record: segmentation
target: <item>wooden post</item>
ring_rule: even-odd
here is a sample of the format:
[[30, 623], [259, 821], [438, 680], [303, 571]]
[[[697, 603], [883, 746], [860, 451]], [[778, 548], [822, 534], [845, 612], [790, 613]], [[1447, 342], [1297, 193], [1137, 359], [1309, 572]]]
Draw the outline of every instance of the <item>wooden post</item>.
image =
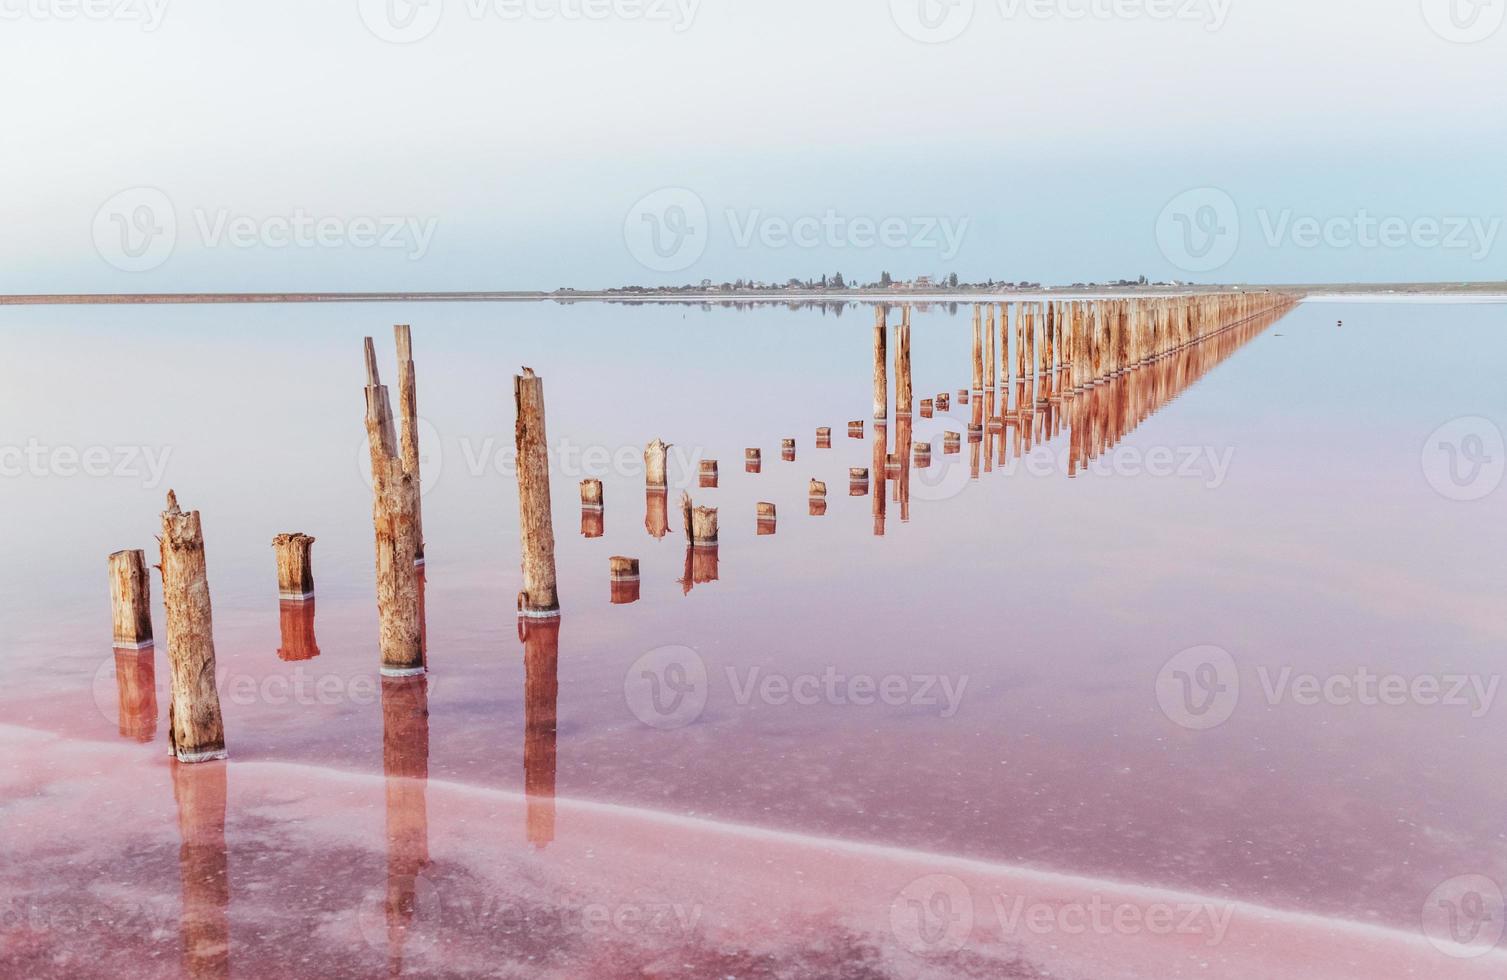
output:
[[701, 460], [699, 467], [699, 485], [704, 488], [717, 488], [719, 477], [718, 462], [714, 460]]
[[312, 569], [311, 549], [316, 539], [303, 533], [284, 533], [276, 536], [272, 542], [276, 555], [280, 599], [297, 602], [312, 600], [315, 593]]
[[955, 431], [944, 431], [943, 450], [944, 455], [955, 455], [960, 453], [962, 434]]
[[588, 539], [597, 539], [605, 534], [603, 493], [602, 482], [597, 479], [587, 479], [581, 481], [579, 488], [581, 501], [581, 534]]
[[118, 650], [144, 650], [154, 645], [150, 603], [150, 580], [143, 550], [125, 550], [110, 555], [108, 561], [112, 604], [114, 648]]
[[371, 456], [373, 484], [373, 520], [376, 542], [375, 556], [381, 671], [384, 676], [409, 676], [424, 672], [425, 667], [418, 583], [418, 531], [415, 521], [419, 497], [417, 480], [408, 472], [399, 454], [387, 388], [381, 384], [371, 338], [365, 338], [367, 376], [365, 421]]
[[944, 392], [935, 395], [935, 407], [937, 411], [944, 412], [950, 411], [951, 403], [951, 398], [950, 394]]
[[650, 489], [667, 489], [667, 461], [669, 444], [657, 438], [646, 446], [645, 453], [645, 464], [646, 486]]
[[[981, 393], [983, 388], [984, 366], [983, 343], [983, 312], [981, 307], [975, 303], [973, 310], [972, 382], [970, 390]], [[963, 393], [960, 391], [960, 403], [964, 402]]]
[[775, 534], [777, 525], [777, 512], [776, 505], [771, 502], [759, 502], [756, 506], [756, 534], [761, 537]]
[[874, 387], [873, 416], [876, 421], [888, 419], [887, 340], [886, 308], [881, 305], [876, 308], [876, 320], [874, 330], [874, 353], [873, 376]]
[[641, 595], [640, 563], [638, 559], [621, 556], [614, 556], [609, 559], [610, 573], [611, 600], [612, 604], [630, 604], [638, 601]]
[[167, 651], [171, 677], [171, 696], [169, 708], [169, 750], [180, 763], [198, 763], [227, 758], [221, 706], [215, 683], [216, 665], [210, 595], [200, 514], [196, 511], [185, 513], [180, 509], [174, 491], [167, 493], [167, 509], [162, 513], [161, 562], [167, 630]]
[[897, 329], [896, 368], [896, 392], [895, 401], [897, 417], [912, 415], [913, 397], [911, 356], [911, 307], [907, 305], [902, 308], [901, 322]]
[[1010, 317], [1009, 313], [1011, 304], [1001, 302], [998, 306], [999, 318], [999, 370], [998, 381], [1002, 386], [1007, 384], [1009, 379], [1009, 345]]
[[934, 415], [934, 404], [933, 399], [922, 399], [920, 403], [920, 413], [922, 418], [932, 418]]
[[849, 438], [860, 439], [864, 438], [864, 423], [861, 420], [857, 421], [850, 421], [848, 424], [848, 432]]
[[825, 499], [827, 496], [827, 486], [825, 482], [812, 479], [809, 482], [809, 497], [813, 499]]
[[[399, 397], [399, 412], [402, 423], [401, 438], [401, 456], [405, 469], [412, 477], [416, 486], [421, 486], [420, 451], [417, 426], [416, 383], [410, 325], [402, 324], [394, 327], [398, 367]], [[424, 564], [425, 552], [422, 522], [421, 502], [415, 502], [414, 519], [416, 548], [415, 559], [418, 564]]]
[[816, 448], [821, 449], [831, 449], [831, 427], [819, 427], [816, 432]]
[[682, 502], [683, 526], [688, 542], [697, 547], [715, 547], [718, 543], [718, 512], [715, 508], [699, 507], [694, 506], [689, 494], [683, 493]]
[[796, 460], [796, 440], [792, 438], [782, 439], [781, 455], [783, 461], [792, 462]]
[[968, 405], [970, 402], [970, 393], [968, 389], [959, 389], [957, 393], [958, 405]]
[[995, 340], [996, 312], [994, 304], [989, 304], [986, 308], [987, 315], [984, 336], [984, 358], [983, 379], [985, 388], [992, 389], [995, 384]]
[[745, 470], [749, 473], [760, 473], [762, 468], [762, 457], [761, 450], [756, 448], [750, 448], [745, 450]]
[[930, 468], [932, 448], [930, 442], [920, 442], [918, 441], [914, 443], [913, 453], [914, 455], [914, 465], [919, 469], [925, 469]]
[[867, 496], [869, 489], [869, 468], [856, 468], [849, 469], [850, 487], [850, 497], [856, 497]]
[[582, 509], [599, 512], [604, 509], [603, 484], [600, 479], [587, 479], [580, 482], [580, 496]]
[[543, 381], [525, 366], [522, 375], [515, 376], [517, 481], [519, 490], [523, 588], [518, 597], [519, 616], [532, 619], [553, 619], [561, 615], [556, 583], [555, 549], [549, 486], [549, 466]]

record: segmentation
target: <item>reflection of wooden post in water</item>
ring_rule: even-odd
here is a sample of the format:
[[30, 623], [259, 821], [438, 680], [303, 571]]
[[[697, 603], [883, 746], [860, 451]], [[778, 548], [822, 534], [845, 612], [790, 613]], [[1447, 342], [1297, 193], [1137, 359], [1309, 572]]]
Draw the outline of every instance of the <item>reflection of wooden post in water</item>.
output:
[[421, 675], [406, 677], [382, 677], [381, 698], [383, 721], [383, 755], [386, 797], [386, 829], [387, 867], [385, 913], [389, 958], [395, 976], [400, 975], [404, 943], [418, 909], [417, 883], [420, 874], [429, 863], [427, 804], [429, 745], [428, 677]]
[[910, 521], [911, 471], [911, 461], [910, 452], [913, 440], [913, 429], [912, 420], [908, 417], [897, 419], [894, 457], [896, 461], [895, 486], [895, 498], [900, 506], [900, 519], [903, 524]]
[[620, 556], [614, 556], [609, 559], [611, 594], [611, 603], [616, 604], [631, 604], [638, 601], [641, 595], [640, 563], [638, 559]]
[[174, 796], [177, 805], [180, 836], [180, 875], [182, 891], [182, 908], [180, 924], [183, 973], [194, 980], [216, 980], [230, 977], [228, 908], [229, 902], [228, 859], [225, 832], [227, 802], [226, 763], [189, 766], [177, 764], [171, 766]]
[[524, 587], [517, 598], [520, 616], [535, 619], [557, 618], [560, 612], [556, 581], [555, 549], [549, 487], [549, 467], [543, 382], [526, 366], [514, 380], [516, 420], [517, 479], [519, 492], [523, 582]]
[[749, 448], [745, 450], [745, 470], [749, 473], [760, 473], [762, 466], [762, 457], [761, 450], [756, 448]]
[[315, 610], [316, 604], [314, 600], [300, 601], [281, 599], [279, 603], [279, 616], [281, 645], [277, 652], [279, 659], [285, 662], [304, 662], [318, 657], [320, 653], [315, 637]]
[[850, 468], [849, 472], [850, 486], [850, 497], [858, 497], [867, 496], [869, 489], [869, 470], [865, 468]]
[[756, 532], [758, 536], [766, 536], [775, 534], [777, 527], [777, 509], [775, 504], [771, 502], [758, 502], [756, 506]]
[[373, 482], [373, 519], [376, 542], [376, 587], [379, 618], [379, 642], [382, 674], [390, 676], [406, 676], [424, 671], [417, 579], [419, 538], [416, 520], [419, 496], [417, 478], [407, 470], [398, 450], [387, 388], [380, 383], [372, 339], [366, 338], [364, 344], [367, 374], [365, 423], [369, 442]]
[[955, 455], [960, 453], [961, 445], [961, 433], [954, 431], [945, 431], [943, 438], [943, 451], [944, 455]]
[[924, 442], [918, 441], [913, 443], [913, 450], [914, 464], [917, 469], [926, 469], [930, 468], [932, 448], [930, 442]]
[[276, 555], [280, 599], [294, 601], [313, 600], [315, 591], [312, 569], [311, 549], [316, 538], [300, 533], [284, 533], [276, 536], [272, 542]]
[[149, 646], [143, 649], [116, 647], [114, 652], [118, 699], [118, 726], [120, 735], [143, 743], [152, 741], [155, 736], [158, 712], [155, 684], [154, 650]]
[[670, 445], [657, 438], [645, 447], [645, 466], [646, 485], [649, 490], [667, 489], [667, 467], [668, 449]]
[[957, 393], [957, 397], [959, 405], [968, 405], [970, 402], [970, 393], [968, 389], [959, 389]]
[[883, 536], [885, 532], [887, 497], [887, 426], [880, 424], [876, 424], [873, 431], [872, 446], [872, 511], [875, 536]]
[[525, 675], [525, 742], [524, 755], [527, 833], [528, 841], [541, 850], [555, 839], [555, 809], [557, 758], [558, 661], [560, 621], [545, 622], [528, 622], [520, 625], [520, 637], [524, 643]]
[[161, 566], [167, 627], [167, 653], [171, 676], [171, 695], [169, 709], [169, 750], [180, 763], [197, 763], [227, 758], [220, 699], [215, 686], [216, 665], [211, 604], [200, 515], [198, 511], [182, 512], [173, 491], [167, 493], [167, 509], [162, 515]]
[[719, 476], [718, 462], [714, 460], [701, 460], [699, 467], [699, 485], [703, 488], [718, 488]]
[[876, 421], [888, 419], [887, 340], [886, 306], [879, 305], [876, 309], [874, 336], [873, 380], [874, 384], [873, 407], [873, 417]]
[[604, 502], [602, 481], [594, 479], [587, 479], [580, 482], [581, 512], [581, 533], [585, 538], [594, 539], [602, 537], [605, 531], [604, 512]]
[[914, 401], [912, 381], [911, 337], [911, 308], [907, 304], [902, 310], [901, 322], [897, 329], [896, 366], [896, 392], [895, 401], [897, 418], [911, 415]]
[[113, 630], [113, 646], [118, 650], [140, 650], [150, 648], [154, 645], [150, 605], [150, 580], [143, 550], [125, 550], [110, 555], [108, 561], [112, 606]]
[[[399, 392], [399, 411], [402, 422], [401, 441], [401, 456], [405, 469], [412, 477], [416, 486], [421, 485], [420, 452], [417, 427], [418, 419], [416, 404], [416, 383], [410, 325], [394, 326], [398, 368]], [[418, 563], [424, 563], [425, 555], [422, 521], [421, 501], [415, 501], [414, 512], [415, 556]]]
[[665, 488], [646, 490], [646, 509], [645, 528], [654, 539], [663, 539], [668, 531], [668, 492]]

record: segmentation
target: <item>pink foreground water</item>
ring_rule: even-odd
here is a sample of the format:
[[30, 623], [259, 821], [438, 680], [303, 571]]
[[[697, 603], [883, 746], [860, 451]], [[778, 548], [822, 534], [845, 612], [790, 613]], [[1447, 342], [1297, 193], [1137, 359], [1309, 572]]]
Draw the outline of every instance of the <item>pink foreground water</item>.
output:
[[[1495, 701], [1507, 623], [1504, 491], [1475, 496], [1430, 456], [1443, 425], [1507, 417], [1501, 306], [1307, 305], [1229, 349], [1031, 422], [970, 446], [969, 311], [918, 310], [913, 341], [917, 398], [952, 392], [949, 417], [914, 419], [910, 441], [936, 441], [931, 468], [908, 472], [908, 493], [849, 497], [847, 469], [873, 465], [868, 311], [439, 305], [3, 311], [15, 355], [0, 367], [0, 446], [41, 447], [5, 485], [7, 683], [0, 691], [0, 973], [19, 976], [432, 975], [723, 977], [1500, 977], [1504, 711]], [[204, 516], [230, 764], [178, 768], [165, 757], [165, 651], [119, 657], [111, 650], [105, 555], [152, 541], [167, 487]], [[426, 454], [428, 680], [386, 685], [377, 675], [368, 490], [362, 474], [360, 337], [372, 333], [389, 358], [391, 320], [413, 323]], [[520, 636], [510, 376], [524, 363], [546, 379], [563, 615], [561, 626]], [[675, 444], [674, 486], [721, 510], [722, 541], [714, 562], [647, 532], [639, 451], [656, 435]], [[1292, 677], [1353, 678], [1359, 674], [1465, 680], [1461, 698], [1391, 704], [1295, 695]], [[295, 529], [315, 535], [316, 605], [279, 610], [270, 540]], [[1167, 679], [1213, 646], [1239, 675], [1213, 719], [1168, 696]], [[639, 601], [614, 605], [606, 558], [620, 553], [643, 561]], [[606, 485], [602, 536], [584, 537], [575, 482], [591, 475]], [[1123, 438], [1085, 473], [1067, 460], [1097, 421]], [[58, 448], [107, 450], [108, 470], [84, 475]], [[720, 460], [720, 487], [696, 486], [696, 459]], [[758, 534], [755, 502], [778, 503], [776, 533]], [[807, 507], [811, 477], [831, 487], [824, 515]], [[942, 431], [966, 433], [959, 455], [942, 454]], [[762, 472], [744, 472], [744, 447], [763, 449]]]

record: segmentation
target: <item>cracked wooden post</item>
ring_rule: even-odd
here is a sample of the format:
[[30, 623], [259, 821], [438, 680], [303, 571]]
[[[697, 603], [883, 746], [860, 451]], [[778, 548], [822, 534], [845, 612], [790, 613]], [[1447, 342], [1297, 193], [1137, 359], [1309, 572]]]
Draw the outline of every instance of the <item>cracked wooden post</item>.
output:
[[646, 446], [644, 456], [646, 485], [649, 490], [660, 490], [667, 489], [667, 461], [669, 444], [657, 438]]
[[364, 340], [367, 374], [365, 422], [371, 456], [373, 495], [373, 521], [376, 541], [375, 558], [381, 673], [385, 676], [411, 676], [425, 672], [422, 620], [418, 580], [418, 532], [414, 519], [418, 506], [418, 484], [400, 456], [387, 389], [380, 381], [371, 337]]
[[694, 506], [690, 494], [682, 493], [682, 505], [683, 527], [688, 542], [697, 547], [715, 547], [718, 543], [718, 511], [714, 508], [700, 507]]
[[638, 559], [622, 556], [613, 556], [609, 560], [611, 603], [616, 604], [631, 604], [640, 600], [641, 592], [640, 563]]
[[227, 758], [221, 705], [215, 685], [216, 666], [210, 593], [200, 515], [198, 511], [182, 512], [173, 490], [167, 493], [167, 509], [162, 513], [161, 564], [167, 631], [167, 653], [171, 677], [171, 695], [169, 709], [169, 749], [179, 763], [198, 763]]
[[[983, 352], [983, 313], [981, 305], [975, 304], [973, 308], [973, 333], [971, 367], [972, 372], [971, 391], [982, 394], [983, 384], [984, 359]], [[959, 391], [959, 403], [965, 403], [964, 393]]]
[[[416, 381], [412, 350], [411, 330], [409, 325], [401, 324], [394, 327], [397, 356], [399, 413], [402, 423], [400, 447], [405, 470], [411, 475], [416, 486], [421, 486], [420, 453], [418, 434], [418, 416], [416, 404]], [[413, 519], [416, 545], [415, 560], [419, 565], [425, 562], [421, 501], [415, 503]]]
[[758, 502], [756, 506], [756, 535], [761, 536], [775, 535], [777, 526], [777, 509], [775, 504], [771, 502]]
[[597, 539], [605, 534], [604, 515], [604, 502], [602, 481], [598, 479], [585, 479], [580, 482], [581, 516], [581, 534], [588, 539]]
[[312, 600], [315, 593], [312, 566], [311, 549], [316, 539], [306, 534], [296, 532], [277, 535], [272, 542], [276, 555], [280, 599], [295, 602]]
[[874, 350], [873, 373], [874, 392], [873, 401], [873, 418], [877, 421], [884, 421], [888, 419], [887, 339], [886, 307], [881, 305], [876, 308], [876, 318], [874, 330]]
[[1001, 386], [1007, 385], [1009, 380], [1009, 356], [1010, 310], [1011, 304], [1001, 302], [998, 306], [999, 316], [999, 324], [998, 381]]
[[902, 310], [901, 324], [897, 327], [896, 364], [896, 392], [895, 401], [897, 417], [912, 415], [913, 395], [911, 347], [911, 308], [907, 304]]
[[988, 304], [986, 308], [987, 314], [984, 336], [984, 357], [983, 378], [984, 388], [992, 390], [995, 385], [996, 370], [995, 365], [995, 343], [996, 311], [994, 304]]
[[515, 404], [517, 415], [515, 431], [522, 559], [523, 588], [518, 597], [518, 613], [524, 619], [555, 619], [561, 615], [556, 582], [555, 549], [550, 498], [549, 465], [543, 382], [529, 367], [523, 367], [523, 374], [514, 377]]
[[154, 645], [150, 603], [150, 580], [143, 550], [124, 550], [110, 555], [108, 561], [112, 604], [114, 649], [136, 651], [149, 648]]

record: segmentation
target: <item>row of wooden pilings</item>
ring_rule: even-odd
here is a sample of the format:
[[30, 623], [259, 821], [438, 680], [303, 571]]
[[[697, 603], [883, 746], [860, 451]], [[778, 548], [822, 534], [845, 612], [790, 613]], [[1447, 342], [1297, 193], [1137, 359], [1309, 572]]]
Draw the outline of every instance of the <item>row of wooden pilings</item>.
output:
[[[1037, 404], [1074, 396], [1260, 317], [1286, 310], [1297, 298], [1281, 293], [1232, 293], [1171, 297], [988, 304], [975, 307], [971, 389], [959, 390], [959, 402], [975, 401], [968, 442], [980, 443], [985, 425], [1003, 427], [1012, 420], [992, 415], [995, 384], [1052, 379]], [[395, 327], [399, 390], [396, 419], [387, 387], [381, 382], [374, 342], [365, 339], [365, 421], [370, 451], [381, 674], [389, 678], [421, 677], [427, 670], [422, 600], [423, 533], [416, 377], [410, 328]], [[169, 750], [179, 762], [192, 763], [226, 758], [225, 732], [215, 681], [213, 626], [200, 514], [182, 510], [171, 490], [161, 520], [161, 567], [170, 666]], [[543, 381], [527, 366], [514, 380], [523, 587], [517, 598], [517, 613], [524, 623], [548, 624], [560, 617]], [[875, 529], [882, 528], [885, 506], [884, 483], [894, 478], [903, 505], [908, 468], [929, 465], [930, 445], [909, 447], [912, 408], [911, 323], [907, 306], [895, 331], [896, 454], [888, 453], [883, 438], [876, 438], [873, 466]], [[116, 651], [149, 651], [152, 645], [148, 571], [143, 551], [121, 551], [110, 557]], [[688, 547], [685, 587], [717, 577], [718, 511], [695, 504], [686, 493], [680, 505]], [[275, 538], [280, 596], [285, 603], [312, 602], [314, 594], [310, 536], [295, 532]], [[661, 537], [668, 522], [668, 444], [656, 438], [644, 450], [650, 533], [654, 533], [654, 502], [659, 495]], [[889, 419], [889, 332], [886, 307], [878, 307], [874, 330], [874, 420]], [[1090, 400], [1076, 408], [1086, 424], [1071, 459], [1086, 461], [1106, 448], [1105, 433], [1123, 431], [1116, 418], [1104, 419]], [[633, 557], [610, 558], [614, 597], [637, 598], [640, 564]], [[602, 484], [588, 479], [580, 486], [584, 521], [603, 512]], [[826, 483], [812, 479], [809, 491], [812, 514], [826, 512]], [[772, 533], [776, 516], [773, 502], [758, 503], [758, 533]], [[850, 472], [850, 494], [861, 495], [868, 490], [870, 470], [856, 468]], [[922, 415], [950, 409], [948, 392], [921, 402]], [[700, 471], [703, 486], [717, 485], [717, 463], [708, 460]], [[744, 461], [751, 473], [761, 466], [760, 451], [748, 449]], [[962, 434], [948, 432], [943, 452], [956, 453]], [[1029, 409], [1017, 395], [1017, 434]], [[795, 440], [785, 439], [781, 456], [794, 459]], [[818, 430], [818, 445], [831, 446], [831, 429]], [[862, 437], [862, 421], [849, 422], [849, 436]]]

